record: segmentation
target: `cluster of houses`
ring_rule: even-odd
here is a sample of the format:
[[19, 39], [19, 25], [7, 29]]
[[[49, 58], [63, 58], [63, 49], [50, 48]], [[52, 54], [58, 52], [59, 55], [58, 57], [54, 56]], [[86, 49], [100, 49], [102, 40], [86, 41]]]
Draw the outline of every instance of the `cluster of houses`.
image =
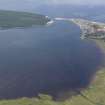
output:
[[85, 34], [87, 38], [88, 37], [98, 39], [105, 39], [105, 26], [103, 26], [99, 24], [92, 24], [91, 26], [90, 24], [87, 30], [87, 33]]
[[105, 41], [105, 24], [97, 22], [90, 21], [83, 19], [71, 19], [71, 21], [78, 25], [80, 28], [82, 32], [81, 37], [82, 39], [87, 38], [101, 39], [104, 39]]

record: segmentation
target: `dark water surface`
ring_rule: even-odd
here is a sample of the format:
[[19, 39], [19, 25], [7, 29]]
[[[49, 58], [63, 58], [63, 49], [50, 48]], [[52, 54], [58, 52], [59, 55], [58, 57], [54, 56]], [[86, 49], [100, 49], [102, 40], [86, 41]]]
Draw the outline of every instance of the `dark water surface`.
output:
[[0, 98], [9, 98], [26, 97], [30, 97], [35, 96], [39, 93], [48, 93], [52, 95], [56, 95], [56, 94], [65, 90], [82, 88], [87, 86], [90, 82], [91, 79], [96, 72], [98, 67], [99, 67], [102, 62], [102, 54], [101, 52], [93, 42], [88, 40], [81, 40], [80, 37], [80, 29], [72, 23], [61, 21], [57, 21], [59, 22], [56, 22], [52, 25], [48, 27], [46, 26], [29, 28], [25, 29], [19, 29], [1, 30], [0, 33]]

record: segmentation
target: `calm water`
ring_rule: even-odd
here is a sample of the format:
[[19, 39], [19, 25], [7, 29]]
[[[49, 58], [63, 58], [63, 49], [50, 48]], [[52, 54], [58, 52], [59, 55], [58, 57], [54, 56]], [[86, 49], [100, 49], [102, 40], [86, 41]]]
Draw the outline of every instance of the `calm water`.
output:
[[93, 42], [88, 40], [81, 40], [80, 37], [80, 32], [79, 28], [72, 23], [61, 21], [56, 21], [54, 24], [48, 27], [46, 26], [29, 28], [25, 29], [19, 29], [1, 30], [0, 33], [0, 98], [7, 98], [28, 97], [35, 96], [39, 93], [47, 93], [53, 95], [55, 95], [65, 90], [82, 88], [87, 86], [90, 82], [91, 79], [96, 72], [98, 68], [102, 61], [102, 54], [101, 52]]

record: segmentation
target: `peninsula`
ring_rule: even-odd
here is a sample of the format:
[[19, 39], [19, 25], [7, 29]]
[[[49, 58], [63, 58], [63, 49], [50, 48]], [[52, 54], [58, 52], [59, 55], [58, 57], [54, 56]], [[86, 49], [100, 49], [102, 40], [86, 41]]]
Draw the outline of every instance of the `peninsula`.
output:
[[34, 25], [45, 25], [50, 21], [49, 17], [47, 17], [43, 15], [33, 13], [23, 12], [12, 11], [4, 10], [0, 10], [0, 29], [16, 28], [19, 27], [25, 28], [26, 27], [30, 27]]
[[87, 38], [96, 39], [105, 40], [105, 23], [95, 22], [82, 19], [71, 19], [71, 21], [79, 26], [82, 32], [81, 37], [81, 39]]

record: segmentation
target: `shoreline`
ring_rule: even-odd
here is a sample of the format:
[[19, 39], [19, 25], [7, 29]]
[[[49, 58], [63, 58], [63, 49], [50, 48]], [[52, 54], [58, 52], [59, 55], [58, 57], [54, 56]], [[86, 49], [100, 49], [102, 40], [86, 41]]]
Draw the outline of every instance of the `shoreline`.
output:
[[[87, 98], [88, 99], [85, 99], [89, 101], [90, 99], [90, 104], [92, 102], [98, 105], [100, 102], [100, 100], [104, 100], [103, 101], [101, 104], [101, 105], [105, 105], [105, 99], [104, 101], [105, 97], [105, 41], [96, 39], [90, 39], [88, 40], [92, 40], [96, 45], [102, 53], [103, 58], [102, 62], [102, 66], [101, 64], [97, 69], [97, 71], [95, 75], [94, 75], [92, 80], [88, 88], [82, 91], [81, 94]], [[73, 100], [80, 98], [79, 96], [75, 96]]]
[[46, 23], [48, 24], [45, 25], [49, 26], [53, 24], [54, 22], [54, 20], [52, 20]]
[[[92, 40], [96, 45], [102, 53], [103, 58], [102, 61], [102, 65], [100, 65], [97, 69], [97, 71], [94, 76], [89, 86], [86, 90], [84, 90], [81, 92], [83, 96], [77, 96], [72, 99], [73, 100], [80, 98], [84, 96], [85, 96], [85, 100], [88, 100], [89, 103], [96, 104], [105, 105], [105, 41], [101, 39], [97, 39], [87, 38], [87, 40]], [[71, 19], [72, 22], [79, 27], [82, 33], [80, 39], [81, 37], [81, 41], [82, 40], [86, 38], [85, 35], [83, 28], [80, 24], [76, 23], [75, 20]], [[73, 103], [75, 103], [74, 101]]]
[[47, 26], [49, 26], [53, 24], [54, 22], [54, 20], [53, 19], [49, 19], [51, 18], [49, 16], [45, 16], [45, 18], [51, 20], [46, 23]]
[[49, 26], [53, 24], [54, 22], [54, 20], [52, 20], [46, 23], [48, 24], [45, 25]]
[[[96, 105], [100, 104], [98, 105], [105, 105], [105, 94], [104, 96], [105, 92], [105, 66], [99, 66], [97, 69], [97, 71], [93, 78], [92, 79], [91, 83], [89, 85], [86, 89], [82, 90], [80, 94], [75, 96], [73, 96], [65, 101], [63, 102], [57, 102], [52, 99], [52, 97], [45, 95], [41, 94], [43, 95], [40, 94], [38, 97], [26, 98], [20, 98], [16, 99], [6, 100], [6, 103], [5, 100], [1, 100], [0, 105], [9, 105], [10, 102], [10, 105], [15, 105], [16, 102], [16, 104], [19, 103], [21, 105], [22, 105], [24, 101], [26, 103], [28, 102], [33, 105], [36, 104], [36, 105], [39, 104], [47, 105], [48, 103], [50, 104], [51, 102], [51, 105], [65, 105], [63, 104], [68, 105], [94, 105], [95, 102]], [[105, 53], [105, 42], [102, 40], [91, 39], [87, 39], [85, 40], [90, 40], [94, 41], [95, 45], [99, 48], [100, 51], [101, 49], [103, 56]], [[54, 20], [52, 20], [48, 22], [47, 25], [52, 25], [54, 22]], [[102, 101], [101, 103], [99, 102]], [[25, 103], [24, 105], [26, 105]], [[81, 39], [82, 41], [82, 38]]]
[[102, 23], [89, 20], [81, 19], [79, 18], [75, 19], [76, 18], [70, 20], [79, 27], [82, 33], [81, 34], [81, 39], [89, 38], [91, 39], [95, 39], [98, 40], [96, 39], [100, 40], [104, 40], [105, 38], [105, 23]]

